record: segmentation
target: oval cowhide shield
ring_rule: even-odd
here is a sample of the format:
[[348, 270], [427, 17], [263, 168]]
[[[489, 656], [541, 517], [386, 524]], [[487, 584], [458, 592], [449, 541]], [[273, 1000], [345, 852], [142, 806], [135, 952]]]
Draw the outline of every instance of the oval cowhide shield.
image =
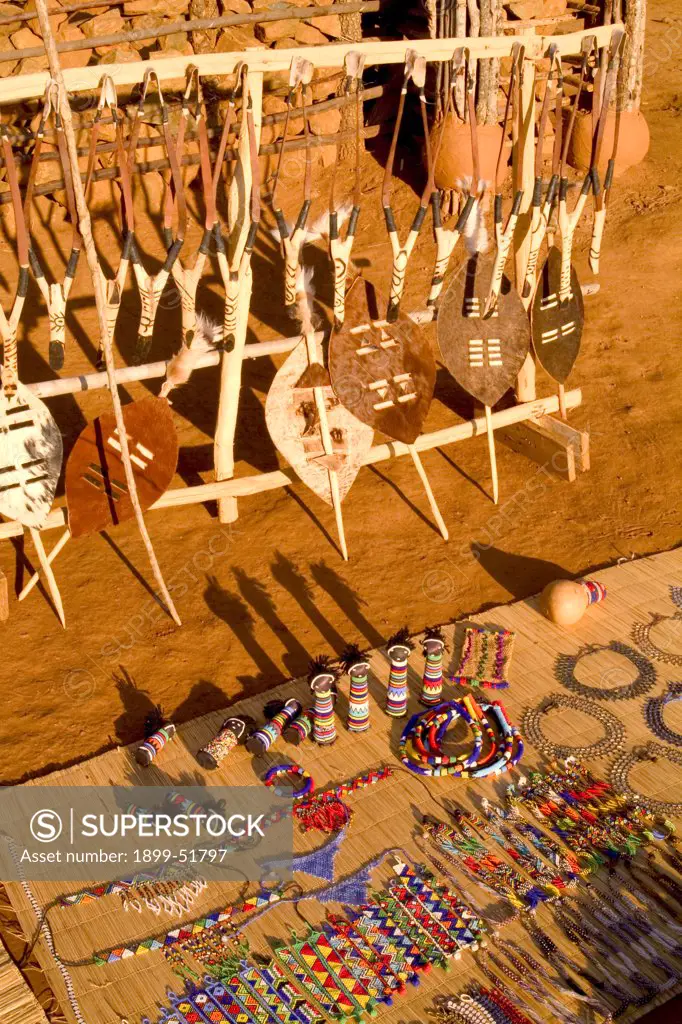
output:
[[484, 320], [481, 315], [489, 290], [493, 260], [480, 254], [467, 259], [448, 288], [438, 314], [438, 342], [446, 366], [460, 386], [484, 405], [493, 407], [514, 383], [530, 347], [530, 326], [522, 301], [507, 276], [503, 276], [497, 305], [491, 316]]
[[[340, 499], [344, 498], [356, 477], [364, 458], [372, 443], [373, 431], [344, 408], [332, 390], [328, 371], [319, 363], [309, 365], [306, 341], [302, 340], [294, 349], [276, 374], [266, 399], [265, 414], [268, 430], [275, 446], [305, 484], [326, 503], [333, 504], [328, 470], [334, 470], [337, 475]], [[322, 387], [332, 449], [331, 455], [325, 452], [316, 405], [313, 386]]]
[[533, 346], [539, 363], [555, 381], [563, 384], [568, 377], [579, 353], [584, 321], [584, 302], [576, 270], [571, 266], [571, 295], [562, 305], [559, 300], [559, 288], [561, 273], [561, 251], [556, 247], [552, 247], [541, 269], [531, 311], [531, 319]]
[[50, 511], [61, 469], [63, 453], [62, 435], [47, 406], [23, 385], [18, 382], [15, 394], [8, 398], [0, 386], [0, 514], [31, 528], [42, 528]]
[[371, 283], [359, 278], [350, 288], [346, 298], [346, 313], [342, 329], [332, 334], [329, 357], [331, 381], [338, 400], [360, 420], [391, 438], [412, 445], [420, 433], [432, 400], [436, 377], [436, 365], [427, 337], [412, 321], [404, 317], [391, 324], [386, 323], [378, 310], [385, 308]]
[[[67, 460], [65, 479], [69, 529], [74, 538], [100, 531], [135, 517], [120, 453], [120, 444], [114, 414], [99, 416], [81, 432]], [[129, 452], [141, 508], [146, 510], [165, 492], [174, 477], [178, 456], [178, 441], [168, 401], [150, 397], [123, 406], [123, 417], [127, 435]]]

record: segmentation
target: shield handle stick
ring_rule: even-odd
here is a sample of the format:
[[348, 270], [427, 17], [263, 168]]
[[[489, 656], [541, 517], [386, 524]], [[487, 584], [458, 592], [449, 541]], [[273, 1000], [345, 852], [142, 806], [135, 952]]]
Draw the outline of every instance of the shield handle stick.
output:
[[492, 482], [493, 502], [498, 505], [499, 497], [499, 486], [493, 428], [491, 407], [485, 404], [484, 408], [485, 412], [486, 428]]
[[[107, 323], [106, 313], [107, 301], [104, 285], [99, 273], [99, 263], [92, 234], [90, 216], [80, 175], [77, 146], [68, 99], [57, 49], [49, 18], [46, 0], [36, 0], [36, 8], [51, 74], [61, 88], [61, 100], [64, 129], [71, 166], [77, 170], [73, 175], [74, 190], [84, 248], [93, 281], [100, 337], [103, 348], [114, 414], [116, 420], [126, 481], [141, 536], [146, 549], [155, 578], [170, 615], [177, 624], [182, 624], [161, 572], [146, 526], [137, 493], [136, 483], [131, 463], [121, 403], [116, 380], [112, 343]], [[46, 557], [45, 576], [52, 571]]]
[[[337, 471], [329, 466], [328, 474], [332, 503], [334, 510], [341, 551], [345, 561], [349, 560], [342, 514], [340, 494]], [[314, 399], [319, 422], [320, 434], [325, 455], [333, 457], [333, 445], [328, 423], [325, 402], [324, 389], [318, 386], [313, 388]], [[309, 364], [320, 364], [314, 330], [308, 329], [304, 335]]]

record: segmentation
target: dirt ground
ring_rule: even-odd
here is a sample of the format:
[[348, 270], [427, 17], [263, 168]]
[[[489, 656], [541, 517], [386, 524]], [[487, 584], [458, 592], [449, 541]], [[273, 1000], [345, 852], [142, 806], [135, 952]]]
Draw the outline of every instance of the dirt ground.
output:
[[[404, 623], [414, 630], [498, 603], [530, 595], [556, 576], [581, 574], [616, 560], [672, 547], [682, 540], [680, 505], [682, 403], [681, 314], [682, 190], [681, 86], [682, 20], [674, 0], [654, 0], [651, 7], [643, 109], [652, 131], [650, 157], [616, 183], [608, 217], [598, 295], [587, 299], [584, 345], [568, 386], [583, 388], [583, 405], [570, 414], [570, 422], [591, 432], [592, 470], [570, 485], [498, 443], [500, 506], [491, 504], [487, 445], [483, 437], [425, 453], [423, 461], [452, 537], [446, 545], [434, 528], [416, 472], [407, 458], [363, 468], [343, 506], [350, 560], [345, 564], [337, 551], [333, 512], [301, 484], [240, 500], [238, 522], [221, 527], [212, 504], [149, 513], [146, 521], [184, 625], [177, 629], [153, 599], [151, 571], [134, 524], [68, 544], [55, 564], [68, 622], [65, 632], [39, 589], [20, 605], [13, 596], [34, 557], [31, 544], [2, 543], [0, 561], [12, 589], [9, 621], [0, 628], [6, 652], [2, 674], [4, 711], [0, 725], [0, 781], [7, 784], [87, 757], [111, 744], [139, 737], [149, 705], [158, 703], [179, 722], [304, 672], [312, 655], [339, 652], [348, 641], [377, 646]], [[174, 486], [211, 481], [218, 370], [201, 370], [172, 401], [182, 451]], [[245, 366], [237, 439], [238, 476], [276, 469], [279, 461], [265, 426], [263, 404], [281, 357], [249, 361]], [[282, 266], [275, 245], [263, 232], [254, 259], [255, 286], [250, 341], [293, 334], [281, 302]], [[380, 211], [381, 165], [369, 154], [364, 165], [364, 206], [355, 253], [382, 287], [389, 282], [389, 252]], [[91, 371], [97, 338], [87, 266], [83, 260], [71, 295], [65, 375]], [[26, 382], [49, 379], [45, 307], [32, 284], [20, 337], [20, 374]], [[51, 400], [68, 452], [85, 422], [108, 407], [106, 391]], [[473, 406], [441, 366], [426, 431], [469, 418]], [[429, 230], [424, 232], [411, 265], [404, 308], [422, 308], [434, 252]], [[179, 340], [179, 309], [167, 301], [158, 322], [151, 358], [168, 358]], [[47, 252], [70, 241], [58, 206], [43, 200], [38, 242]], [[129, 280], [118, 335], [122, 361], [129, 357], [134, 339], [136, 304]], [[214, 266], [200, 288], [199, 307], [221, 317], [220, 278]], [[321, 314], [328, 313], [331, 295], [324, 251], [320, 248], [306, 254], [315, 263]], [[415, 208], [415, 191], [404, 182], [396, 189], [396, 215], [406, 230]], [[1, 257], [3, 300], [15, 279], [10, 246], [4, 241]], [[590, 281], [584, 232], [575, 253], [582, 282]], [[129, 387], [130, 398], [158, 392], [158, 381]], [[539, 372], [538, 395], [551, 394], [554, 384]], [[413, 150], [404, 151], [406, 171], [415, 163]], [[98, 241], [110, 229], [97, 217]]]

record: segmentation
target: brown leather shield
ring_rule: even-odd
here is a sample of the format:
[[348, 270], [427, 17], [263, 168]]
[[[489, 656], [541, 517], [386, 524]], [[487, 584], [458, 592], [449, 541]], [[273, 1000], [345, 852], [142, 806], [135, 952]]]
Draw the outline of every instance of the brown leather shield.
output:
[[[65, 480], [69, 528], [73, 537], [90, 534], [132, 518], [134, 514], [120, 452], [120, 444], [114, 414], [107, 414], [97, 418], [85, 428], [77, 440], [67, 461]], [[149, 508], [168, 488], [175, 472], [178, 455], [178, 442], [168, 401], [150, 397], [123, 407], [123, 417], [127, 435], [129, 452], [140, 504], [143, 510]]]
[[329, 363], [332, 387], [341, 404], [363, 422], [393, 439], [411, 445], [420, 434], [433, 397], [436, 375], [436, 365], [428, 340], [423, 332], [409, 319], [402, 317], [388, 325], [378, 312], [385, 307], [371, 282], [360, 279], [351, 286], [346, 299], [346, 313], [342, 329], [332, 334], [329, 351]]
[[61, 433], [47, 406], [23, 385], [17, 382], [16, 392], [8, 398], [0, 386], [0, 514], [31, 528], [41, 528], [50, 512], [61, 469], [63, 450]]
[[528, 318], [520, 298], [507, 276], [503, 276], [496, 308], [487, 319], [481, 316], [489, 290], [493, 264], [492, 258], [478, 254], [468, 259], [460, 269], [444, 296], [438, 316], [438, 342], [446, 366], [461, 387], [483, 404], [492, 407], [514, 383], [529, 350], [530, 332]]
[[551, 377], [560, 383], [564, 383], [571, 371], [579, 353], [584, 321], [584, 302], [576, 270], [571, 266], [571, 295], [563, 304], [559, 300], [559, 288], [561, 273], [561, 251], [556, 247], [552, 247], [541, 269], [531, 311], [531, 321], [533, 345], [538, 361]]

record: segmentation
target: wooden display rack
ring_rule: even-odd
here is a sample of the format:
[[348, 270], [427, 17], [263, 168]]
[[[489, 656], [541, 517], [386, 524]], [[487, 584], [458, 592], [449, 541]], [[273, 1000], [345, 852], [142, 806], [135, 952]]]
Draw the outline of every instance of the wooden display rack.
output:
[[[244, 360], [292, 350], [302, 336], [246, 345], [246, 335], [252, 283], [250, 274], [238, 297], [239, 327], [233, 351], [209, 354], [197, 364], [203, 366], [220, 363], [220, 390], [214, 449], [215, 482], [169, 490], [152, 507], [158, 509], [217, 500], [220, 522], [230, 523], [238, 518], [238, 499], [290, 484], [296, 477], [291, 469], [261, 474], [242, 479], [234, 479], [234, 444]], [[318, 68], [341, 68], [350, 46], [336, 44], [292, 50], [254, 50], [181, 57], [106, 66], [117, 87], [140, 84], [147, 70], [153, 68], [161, 82], [184, 77], [191, 64], [203, 75], [230, 76], [242, 62], [248, 65], [248, 85], [253, 104], [255, 130], [259, 142], [262, 119], [262, 83], [264, 73], [289, 70], [293, 57], [302, 54]], [[560, 410], [558, 396], [536, 397], [534, 357], [529, 355], [516, 384], [517, 405], [491, 414], [494, 430], [522, 423], [527, 436], [536, 441], [517, 448], [533, 459], [547, 460], [547, 446], [565, 454], [568, 479], [589, 468], [589, 437], [553, 416]], [[352, 49], [365, 55], [367, 65], [403, 64], [408, 46], [431, 62], [451, 61], [455, 48], [466, 47], [472, 59], [509, 56], [518, 37], [501, 36], [470, 39], [435, 39], [353, 43]], [[516, 281], [523, 282], [530, 241], [530, 207], [534, 178], [535, 101], [533, 74], [526, 74], [521, 89], [522, 120], [513, 168], [515, 189], [523, 189], [523, 202], [514, 240]], [[557, 36], [524, 35], [525, 58], [530, 66], [554, 44], [562, 56], [579, 54], [584, 36], [594, 37], [599, 48], [608, 45], [613, 25]], [[36, 395], [45, 398], [109, 386], [106, 372], [89, 374], [27, 385]], [[487, 432], [483, 416], [420, 436], [414, 446], [419, 451], [440, 447]], [[43, 96], [49, 77], [46, 72], [7, 78], [0, 82], [0, 105]], [[247, 230], [247, 201], [251, 179], [250, 161], [245, 149], [240, 155], [231, 188], [240, 208], [236, 229]], [[63, 70], [64, 81], [70, 93], [96, 89], [105, 69], [96, 66]], [[165, 377], [166, 361], [115, 370], [116, 383]], [[408, 446], [393, 442], [372, 447], [365, 460], [366, 465], [408, 454]], [[0, 539], [21, 535], [24, 528], [19, 522], [0, 522]], [[62, 527], [66, 521], [65, 508], [52, 510], [43, 528]], [[565, 393], [566, 410], [578, 407], [583, 399], [579, 388]], [[413, 318], [421, 322], [431, 314], [414, 313]]]

